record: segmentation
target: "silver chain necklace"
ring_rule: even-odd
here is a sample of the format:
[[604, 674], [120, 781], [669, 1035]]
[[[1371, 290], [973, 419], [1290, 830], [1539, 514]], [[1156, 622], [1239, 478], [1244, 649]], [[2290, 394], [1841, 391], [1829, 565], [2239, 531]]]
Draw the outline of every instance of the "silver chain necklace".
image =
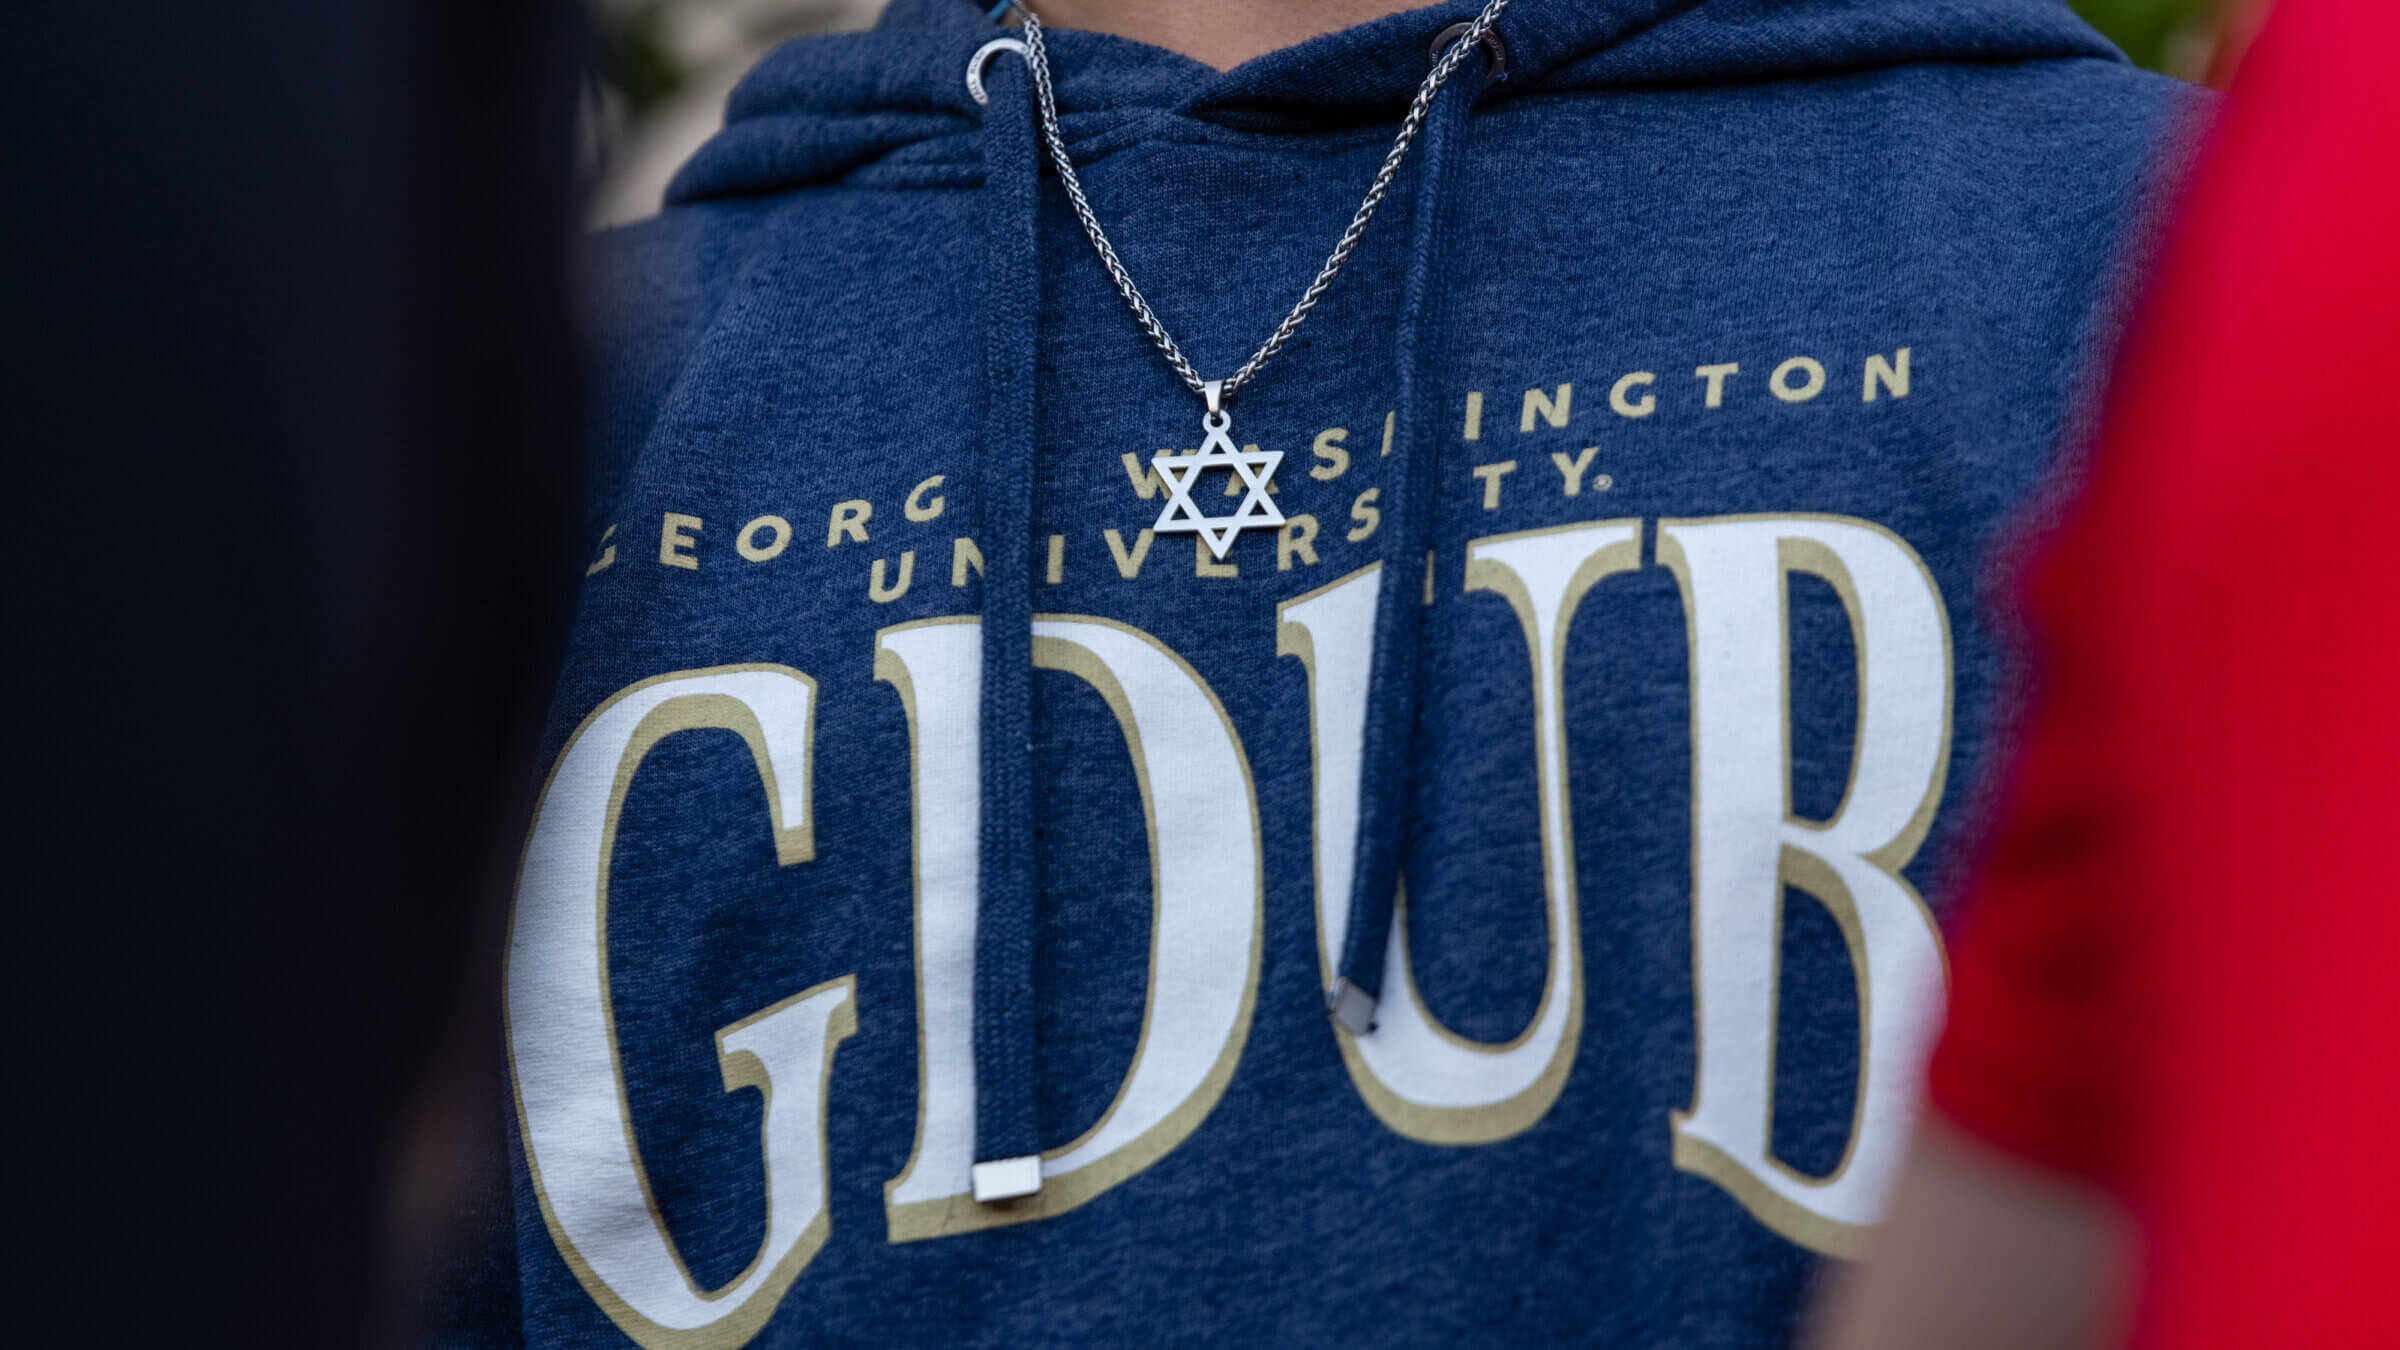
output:
[[[1353, 253], [1390, 188], [1439, 91], [1468, 54], [1480, 46], [1511, 0], [1489, 0], [1476, 18], [1441, 35], [1450, 39], [1415, 95], [1391, 147], [1353, 217], [1305, 292], [1259, 348], [1235, 372], [1221, 380], [1203, 379], [1172, 338], [1117, 255], [1085, 195], [1061, 134], [1040, 19], [1025, 11], [1023, 45], [1037, 97], [1043, 137], [1077, 217], [1114, 284], [1142, 328], [1183, 382], [1205, 401], [1202, 449], [1190, 452], [1158, 451], [1151, 463], [1170, 497], [1153, 528], [1156, 533], [1198, 533], [1218, 560], [1222, 560], [1240, 530], [1282, 526], [1284, 517], [1267, 493], [1283, 453], [1236, 449], [1230, 437], [1231, 416], [1224, 406], [1299, 330]], [[1190, 491], [1202, 473], [1219, 467], [1234, 470], [1245, 486], [1244, 500], [1232, 515], [1211, 517], [1199, 513]], [[969, 72], [979, 76], [982, 52]]]

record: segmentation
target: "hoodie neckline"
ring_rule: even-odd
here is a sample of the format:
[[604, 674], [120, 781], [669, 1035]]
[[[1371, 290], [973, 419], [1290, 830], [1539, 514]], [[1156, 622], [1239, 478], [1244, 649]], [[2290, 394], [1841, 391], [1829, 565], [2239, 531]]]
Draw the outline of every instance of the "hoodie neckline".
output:
[[[1496, 29], [1509, 54], [1506, 78], [1483, 93], [1485, 107], [1530, 95], [1688, 87], [1724, 82], [1840, 74], [1909, 63], [2125, 58], [2058, 0], [1625, 0], [1519, 0]], [[980, 172], [980, 118], [962, 78], [971, 53], [1006, 32], [970, 0], [893, 0], [873, 30], [795, 40], [769, 54], [729, 99], [726, 127], [681, 169], [667, 194], [668, 204], [755, 195], [838, 181], [868, 165], [891, 163], [897, 183], [969, 181]], [[1143, 134], [1128, 118], [1213, 124], [1238, 132], [1329, 133], [1395, 120], [1422, 78], [1434, 35], [1478, 11], [1475, 0], [1448, 0], [1285, 47], [1223, 72], [1172, 51], [1113, 35], [1062, 29], [1046, 30], [1069, 144], [1098, 134]]]
[[[1406, 106], [1422, 82], [1435, 38], [1443, 29], [1474, 19], [1483, 6], [1476, 0], [1445, 0], [1305, 40], [1222, 71], [1167, 49], [1111, 34], [1044, 26], [1062, 72], [1061, 91], [1082, 96], [1074, 105], [1086, 110], [1137, 103], [1204, 119], [1219, 111], [1277, 111], [1298, 115], [1348, 111], [1383, 114]], [[1507, 47], [1509, 80], [1537, 81], [1550, 69], [1704, 0], [1552, 0], [1551, 4], [1519, 3], [1496, 26]], [[1000, 29], [968, 0], [892, 0], [874, 32], [959, 34], [986, 40]]]

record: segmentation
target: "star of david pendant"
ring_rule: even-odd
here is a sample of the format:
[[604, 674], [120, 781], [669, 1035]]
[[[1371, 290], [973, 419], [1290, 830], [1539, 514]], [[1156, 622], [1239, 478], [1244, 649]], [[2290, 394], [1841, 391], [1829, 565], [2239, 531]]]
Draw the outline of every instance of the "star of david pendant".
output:
[[[1222, 561], [1237, 534], [1244, 529], [1280, 527], [1286, 519], [1269, 495], [1269, 485], [1284, 453], [1236, 448], [1230, 437], [1230, 415], [1219, 406], [1219, 382], [1210, 381], [1205, 391], [1209, 406], [1203, 417], [1204, 442], [1199, 450], [1186, 453], [1159, 451], [1151, 460], [1170, 497], [1152, 529], [1157, 533], [1196, 533], [1205, 541], [1215, 559]], [[1203, 474], [1216, 469], [1231, 469], [1246, 487], [1240, 504], [1230, 516], [1208, 516], [1200, 513], [1191, 492]]]

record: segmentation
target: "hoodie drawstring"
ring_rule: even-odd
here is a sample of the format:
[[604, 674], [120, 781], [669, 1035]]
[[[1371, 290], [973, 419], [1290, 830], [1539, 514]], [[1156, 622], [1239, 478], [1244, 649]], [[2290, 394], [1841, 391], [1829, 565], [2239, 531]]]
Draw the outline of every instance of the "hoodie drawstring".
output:
[[[982, 611], [979, 912], [975, 951], [975, 1199], [986, 1203], [1035, 1194], [1041, 1187], [1037, 1086], [1039, 1051], [1035, 1012], [1035, 940], [1040, 882], [1032, 787], [1032, 487], [1036, 466], [1036, 376], [1039, 305], [1038, 205], [1041, 156], [1030, 78], [1022, 62], [987, 62], [1003, 50], [1025, 51], [1015, 39], [994, 39], [969, 65], [969, 90], [983, 106], [986, 324], [985, 403], [976, 528], [987, 554]], [[1394, 912], [1413, 786], [1410, 771], [1423, 617], [1418, 576], [1426, 557], [1439, 438], [1428, 431], [1439, 415], [1440, 305], [1436, 276], [1449, 185], [1470, 110], [1482, 85], [1486, 67], [1470, 59], [1437, 95], [1424, 127], [1402, 310], [1392, 356], [1399, 425], [1369, 688], [1356, 868], [1348, 931], [1328, 1003], [1353, 1034], [1369, 1030]]]
[[1035, 939], [1040, 885], [1032, 784], [1031, 519], [1036, 457], [1036, 376], [1039, 305], [1038, 197], [1040, 164], [1031, 85], [1023, 61], [991, 60], [1002, 49], [1025, 50], [1011, 39], [999, 39], [975, 55], [969, 88], [983, 99], [986, 344], [984, 406], [976, 532], [983, 540], [979, 894], [974, 979], [975, 1142], [974, 1193], [979, 1202], [1032, 1194], [1040, 1189], [1035, 1006]]
[[[1396, 452], [1388, 468], [1390, 500], [1370, 669], [1361, 773], [1358, 835], [1346, 934], [1327, 999], [1330, 1014], [1353, 1034], [1367, 1034], [1380, 993], [1413, 805], [1412, 742], [1417, 722], [1419, 667], [1434, 485], [1441, 439], [1431, 431], [1440, 415], [1443, 299], [1436, 274], [1444, 240], [1444, 212], [1471, 108], [1483, 84], [1487, 65], [1470, 58], [1437, 96], [1422, 135], [1408, 268], [1392, 361], [1399, 419]], [[1497, 42], [1485, 55], [1498, 65]]]

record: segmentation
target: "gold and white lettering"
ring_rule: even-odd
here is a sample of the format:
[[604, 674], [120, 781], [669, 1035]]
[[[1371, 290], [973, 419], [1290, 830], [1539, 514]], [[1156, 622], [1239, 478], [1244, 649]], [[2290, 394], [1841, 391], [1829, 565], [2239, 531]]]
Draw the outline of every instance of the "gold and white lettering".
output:
[[703, 528], [702, 519], [696, 516], [667, 511], [663, 514], [659, 554], [659, 562], [665, 565], [692, 570], [698, 569], [698, 560], [688, 551], [696, 542], [696, 532]]
[[1580, 494], [1585, 476], [1600, 447], [1587, 445], [1572, 460], [1563, 452], [1552, 452], [1551, 459], [1562, 476], [1563, 495], [1573, 497]]
[[[1720, 1184], [1771, 1229], [1818, 1251], [1853, 1256], [1878, 1213], [1906, 1140], [1915, 1080], [1943, 997], [1944, 961], [1935, 922], [1901, 871], [1925, 838], [1945, 783], [1950, 745], [1951, 657], [1944, 604], [1921, 560], [1901, 539], [1865, 521], [1791, 515], [1661, 522], [1658, 557], [1677, 577], [1686, 604], [1692, 686], [1696, 1065], [1693, 1103], [1672, 1118], [1674, 1165]], [[1846, 937], [1858, 990], [1860, 1072], [1848, 1152], [1830, 1175], [1805, 1176], [1775, 1157], [1771, 1150], [1782, 905], [1786, 886], [1807, 892], [1827, 909]], [[1786, 598], [1791, 573], [1819, 576], [1840, 595], [1855, 636], [1859, 706], [1853, 767], [1841, 804], [1830, 821], [1803, 820], [1791, 814]]]
[[836, 547], [845, 536], [855, 542], [863, 543], [868, 542], [867, 522], [873, 517], [872, 503], [862, 498], [838, 502], [831, 510], [827, 533], [827, 548]]
[[1334, 427], [1323, 430], [1313, 439], [1312, 448], [1315, 455], [1324, 462], [1313, 466], [1308, 471], [1311, 478], [1318, 481], [1329, 481], [1340, 478], [1349, 468], [1349, 454], [1342, 444], [1348, 434], [1346, 428]]
[[1739, 373], [1739, 363], [1719, 363], [1695, 367], [1695, 376], [1708, 382], [1703, 405], [1708, 408], [1717, 408], [1722, 406], [1724, 382], [1730, 377]]
[[[1581, 1035], [1583, 999], [1577, 892], [1565, 759], [1563, 659], [1571, 621], [1583, 597], [1601, 578], [1639, 567], [1639, 522], [1611, 521], [1485, 538], [1469, 545], [1466, 588], [1505, 597], [1520, 621], [1531, 663], [1549, 952], [1540, 1007], [1523, 1033], [1503, 1045], [1469, 1041], [1438, 1023], [1415, 989], [1408, 955], [1405, 895], [1393, 920], [1375, 1029], [1359, 1037], [1331, 1022], [1354, 1085], [1373, 1112], [1397, 1133], [1426, 1142], [1454, 1145], [1489, 1143], [1524, 1131], [1545, 1115], [1565, 1085]], [[1314, 849], [1321, 985], [1330, 987], [1347, 930], [1355, 857], [1367, 690], [1380, 571], [1378, 563], [1279, 606], [1278, 654], [1300, 658], [1309, 683], [1315, 815]]]
[[1612, 387], [1609, 397], [1611, 409], [1622, 417], [1637, 418], [1649, 415], [1655, 411], [1657, 397], [1647, 392], [1637, 401], [1628, 398], [1628, 391], [1638, 386], [1655, 385], [1656, 377], [1653, 372], [1637, 371], [1623, 376]]
[[936, 474], [927, 478], [914, 487], [903, 502], [904, 517], [913, 523], [928, 522], [942, 515], [946, 506], [946, 498], [937, 495], [927, 499], [925, 495], [945, 483], [945, 475]]
[[1555, 398], [1537, 387], [1526, 390], [1523, 399], [1520, 423], [1521, 434], [1533, 432], [1537, 416], [1553, 428], [1564, 428], [1568, 421], [1572, 404], [1573, 384], [1564, 383], [1558, 386]]
[[788, 866], [813, 858], [809, 795], [816, 685], [788, 667], [756, 665], [678, 672], [630, 686], [593, 712], [569, 739], [540, 798], [520, 874], [504, 977], [508, 1047], [522, 1140], [534, 1190], [554, 1243], [583, 1287], [627, 1337], [652, 1350], [725, 1350], [753, 1337], [828, 1236], [824, 1119], [826, 1083], [836, 1047], [855, 1027], [852, 976], [826, 981], [720, 1030], [716, 1048], [727, 1092], [756, 1087], [767, 1101], [761, 1131], [767, 1210], [765, 1236], [750, 1266], [720, 1290], [703, 1290], [694, 1282], [655, 1206], [628, 1110], [610, 1002], [606, 942], [610, 864], [626, 793], [651, 747], [680, 730], [721, 727], [742, 736], [764, 787], [778, 862]]
[[[789, 522], [782, 517], [770, 514], [759, 517], [745, 524], [736, 536], [736, 552], [746, 560], [756, 563], [772, 561], [783, 553], [789, 544], [792, 532]], [[766, 543], [758, 543], [758, 536], [763, 530], [769, 537]]]
[[915, 553], [913, 549], [901, 552], [897, 573], [897, 580], [887, 585], [886, 574], [886, 560], [880, 557], [873, 560], [870, 571], [869, 599], [875, 603], [891, 603], [905, 596], [912, 585]]
[[1471, 471], [1473, 475], [1483, 481], [1482, 508], [1486, 511], [1498, 510], [1503, 478], [1517, 469], [1517, 462], [1512, 459], [1474, 466]]
[[1215, 560], [1207, 540], [1203, 537], [1195, 536], [1195, 578], [1235, 578], [1239, 576], [1238, 564], [1230, 561], [1220, 563]]
[[1139, 531], [1134, 544], [1129, 550], [1124, 543], [1121, 534], [1114, 528], [1104, 530], [1104, 537], [1122, 579], [1131, 580], [1137, 578], [1154, 540], [1153, 530], [1145, 528]]
[[1314, 545], [1319, 529], [1319, 523], [1313, 515], [1302, 513], [1291, 515], [1277, 533], [1277, 571], [1290, 571], [1296, 557], [1307, 566], [1316, 566], [1319, 560]]
[[1072, 1142], [1043, 1153], [1041, 1190], [1008, 1206], [982, 1205], [972, 1199], [975, 1118], [974, 961], [980, 820], [981, 628], [978, 619], [943, 619], [888, 628], [878, 635], [875, 675], [901, 692], [912, 735], [921, 1086], [917, 1143], [905, 1168], [886, 1188], [887, 1223], [894, 1243], [1043, 1219], [1074, 1208], [1139, 1173], [1188, 1138], [1221, 1097], [1246, 1040], [1256, 998], [1262, 928], [1263, 867], [1255, 789], [1240, 741], [1215, 693], [1174, 653], [1141, 631], [1097, 617], [1044, 615], [1034, 621], [1032, 656], [1037, 668], [1073, 673], [1091, 685], [1113, 709], [1133, 764], [1146, 818], [1154, 902], [1144, 1031], [1118, 1095], [1096, 1124]]
[[1380, 494], [1380, 488], [1369, 488], [1360, 493], [1355, 499], [1350, 512], [1351, 519], [1359, 523], [1345, 533], [1346, 541], [1354, 543], [1363, 542], [1374, 534], [1379, 526], [1381, 514], [1380, 509], [1374, 505]]
[[1896, 349], [1892, 360], [1878, 354], [1870, 354], [1865, 364], [1861, 402], [1875, 402], [1879, 396], [1879, 385], [1895, 399], [1908, 397], [1910, 385], [1910, 365], [1911, 349], [1905, 346]]
[[[1770, 390], [1781, 401], [1795, 403], [1811, 400], [1822, 391], [1826, 378], [1824, 367], [1814, 359], [1804, 356], [1794, 356], [1779, 364], [1770, 375]], [[1798, 384], [1791, 383], [1788, 377], [1797, 371], [1802, 378]]]
[[[1162, 488], [1163, 481], [1158, 470], [1152, 465], [1145, 462], [1133, 452], [1122, 452], [1120, 458], [1129, 479], [1141, 500], [1152, 500]], [[1161, 454], [1171, 453], [1162, 449]]]

